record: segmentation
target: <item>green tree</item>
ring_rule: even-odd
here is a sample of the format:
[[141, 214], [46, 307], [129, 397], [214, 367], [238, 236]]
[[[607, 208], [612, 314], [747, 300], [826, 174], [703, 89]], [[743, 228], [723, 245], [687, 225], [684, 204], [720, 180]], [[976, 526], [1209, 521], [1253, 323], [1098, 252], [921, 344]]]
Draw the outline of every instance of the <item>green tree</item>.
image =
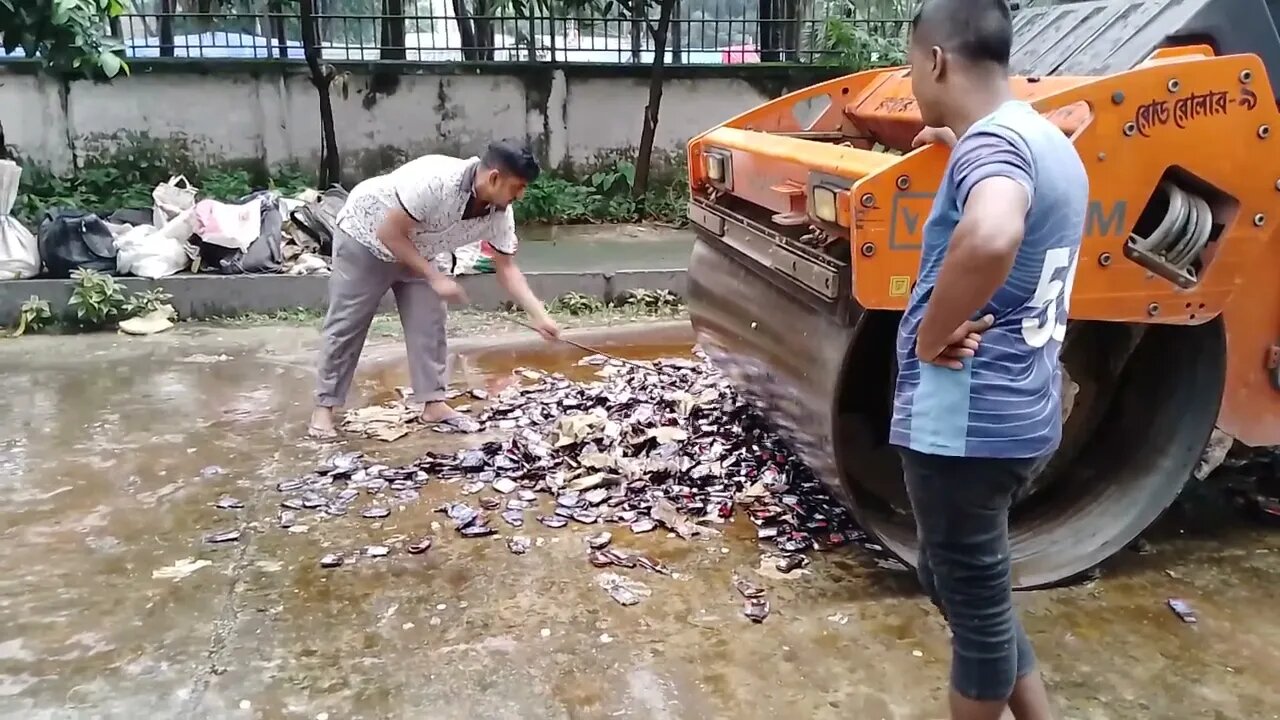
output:
[[[643, 117], [642, 135], [635, 164], [635, 174], [632, 186], [634, 197], [641, 202], [648, 191], [653, 147], [655, 139], [664, 84], [671, 25], [677, 0], [510, 0], [515, 14], [520, 17], [527, 17], [530, 11], [549, 16], [554, 12], [582, 17], [595, 17], [604, 22], [630, 21], [631, 25], [648, 34], [653, 54], [651, 65], [648, 99]], [[632, 54], [638, 60], [640, 53], [640, 32], [634, 32]]]
[[[636, 162], [636, 173], [633, 188], [634, 198], [643, 199], [648, 192], [653, 148], [657, 128], [665, 78], [666, 58], [672, 18], [677, 0], [638, 0], [630, 7], [644, 10], [643, 20], [645, 29], [651, 37], [654, 55], [651, 66], [648, 98], [644, 114], [641, 139]], [[651, 8], [657, 10], [658, 16], [656, 22], [651, 17]]]
[[123, 44], [109, 33], [109, 22], [124, 11], [122, 0], [0, 0], [0, 31], [7, 54], [21, 48], [29, 58], [39, 58], [52, 70], [61, 75], [92, 75], [100, 73], [109, 79], [129, 70], [122, 56]]
[[[28, 58], [39, 58], [51, 71], [64, 76], [91, 76], [100, 74], [110, 78], [129, 70], [121, 55], [123, 43], [108, 34], [108, 24], [124, 10], [121, 0], [56, 0], [41, 2], [26, 0], [0, 0], [0, 35], [6, 55], [21, 48]], [[0, 159], [7, 159], [8, 154], [2, 121], [0, 121]]]

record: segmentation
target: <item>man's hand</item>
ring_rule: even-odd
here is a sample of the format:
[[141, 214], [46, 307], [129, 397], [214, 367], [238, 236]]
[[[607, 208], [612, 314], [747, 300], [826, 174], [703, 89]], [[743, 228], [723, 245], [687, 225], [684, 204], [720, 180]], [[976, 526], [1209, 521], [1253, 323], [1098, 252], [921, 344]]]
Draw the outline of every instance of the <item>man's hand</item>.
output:
[[543, 338], [549, 342], [559, 340], [561, 331], [556, 322], [549, 316], [544, 313], [531, 317], [531, 325]]
[[531, 291], [525, 278], [515, 263], [512, 255], [496, 252], [493, 257], [495, 275], [498, 282], [525, 311], [530, 319], [530, 326], [549, 342], [560, 338], [560, 328], [548, 315], [543, 305]]
[[917, 148], [929, 144], [943, 144], [950, 148], [955, 146], [957, 138], [954, 132], [950, 128], [944, 127], [929, 127], [927, 126], [917, 134], [912, 142], [912, 147]]
[[963, 360], [974, 357], [980, 344], [982, 334], [994, 324], [994, 316], [988, 314], [977, 320], [966, 321], [949, 336], [943, 349], [930, 357], [932, 350], [922, 349], [917, 342], [917, 356], [921, 361], [955, 370], [963, 370]]
[[429, 279], [430, 286], [441, 298], [447, 302], [458, 304], [465, 304], [469, 301], [467, 296], [461, 285], [451, 278], [442, 274], [437, 274]]

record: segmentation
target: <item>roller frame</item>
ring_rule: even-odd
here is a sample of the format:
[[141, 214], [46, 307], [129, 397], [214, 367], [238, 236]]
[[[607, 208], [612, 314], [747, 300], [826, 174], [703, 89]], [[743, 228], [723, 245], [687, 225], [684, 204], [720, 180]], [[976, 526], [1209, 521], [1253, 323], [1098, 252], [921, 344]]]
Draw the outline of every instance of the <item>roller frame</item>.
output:
[[[1070, 135], [1089, 171], [1093, 205], [1070, 306], [1071, 322], [1125, 324], [1159, 329], [1134, 352], [1151, 362], [1186, 345], [1200, 364], [1185, 368], [1187, 391], [1152, 380], [1152, 388], [1170, 398], [1163, 412], [1183, 420], [1165, 428], [1170, 443], [1161, 456], [1128, 463], [1175, 477], [1132, 497], [1104, 484], [1080, 503], [1119, 502], [1130, 506], [1111, 514], [1111, 530], [1079, 529], [1108, 536], [1083, 546], [1069, 563], [1035, 557], [1035, 538], [1015, 536], [1015, 583], [1022, 588], [1058, 582], [1119, 550], [1172, 502], [1215, 427], [1251, 446], [1280, 444], [1280, 297], [1275, 278], [1280, 252], [1272, 227], [1280, 218], [1280, 154], [1269, 149], [1271, 128], [1280, 123], [1266, 70], [1256, 55], [1215, 56], [1207, 45], [1159, 50], [1137, 68], [1105, 77], [1015, 77], [1010, 88]], [[690, 309], [698, 340], [743, 391], [761, 401], [800, 454], [843, 502], [907, 562], [915, 560], [909, 537], [870, 516], [836, 447], [843, 441], [837, 404], [856, 378], [859, 337], [870, 324], [883, 328], [903, 309], [919, 265], [919, 232], [948, 155], [943, 147], [909, 148], [921, 126], [904, 68], [848, 75], [789, 95], [741, 115], [689, 143], [691, 216], [699, 236], [690, 263]], [[1126, 256], [1126, 243], [1141, 210], [1173, 167], [1188, 187], [1214, 193], [1216, 232], [1196, 261], [1200, 266], [1191, 283], [1152, 272]], [[767, 215], [813, 211], [806, 197], [817, 177], [842, 182], [836, 223], [813, 220], [815, 227], [848, 240], [847, 260], [814, 265], [838, 268], [839, 297], [819, 292], [791, 269], [790, 257], [812, 258], [784, 228], [767, 223]], [[729, 156], [731, 184], [717, 186], [704, 177], [699, 159], [707, 149]], [[829, 106], [805, 127], [792, 108], [826, 98]], [[1152, 120], [1152, 102], [1178, 116], [1161, 124]], [[872, 151], [873, 141], [903, 154]]]

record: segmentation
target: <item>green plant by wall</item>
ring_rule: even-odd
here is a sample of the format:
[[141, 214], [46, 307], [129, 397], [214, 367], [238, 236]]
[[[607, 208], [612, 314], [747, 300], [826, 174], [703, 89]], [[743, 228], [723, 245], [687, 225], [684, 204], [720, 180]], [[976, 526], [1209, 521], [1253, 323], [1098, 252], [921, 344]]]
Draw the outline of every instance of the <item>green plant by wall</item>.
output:
[[28, 331], [37, 331], [48, 325], [53, 318], [49, 303], [33, 294], [28, 300], [23, 303], [20, 309], [19, 319], [15, 330], [11, 333], [11, 337], [20, 337]]
[[123, 317], [128, 318], [147, 314], [160, 309], [172, 300], [172, 295], [161, 288], [156, 288], [133, 294], [126, 299], [122, 309]]
[[590, 315], [600, 312], [606, 307], [603, 301], [593, 296], [575, 292], [571, 292], [554, 299], [547, 306], [548, 311], [555, 314], [564, 314], [574, 316]]
[[[294, 166], [279, 167], [264, 179], [241, 167], [194, 167], [184, 160], [169, 166], [162, 151], [144, 144], [112, 156], [99, 156], [74, 175], [58, 176], [38, 166], [25, 166], [14, 216], [34, 229], [48, 209], [71, 208], [106, 214], [122, 208], [151, 208], [153, 188], [174, 174], [183, 174], [206, 197], [229, 202], [268, 187], [289, 198], [312, 186], [310, 176]], [[675, 181], [654, 187], [641, 203], [631, 196], [636, 167], [626, 160], [609, 169], [599, 170], [580, 181], [544, 174], [528, 188], [524, 197], [514, 205], [517, 222], [562, 224], [653, 221], [682, 222], [688, 195], [685, 174], [677, 170]]]
[[684, 304], [679, 296], [667, 290], [635, 289], [622, 294], [609, 303], [590, 295], [573, 292], [567, 293], [552, 300], [547, 304], [547, 310], [553, 314], [577, 317], [595, 315], [603, 312], [611, 306], [641, 314], [657, 314], [670, 313], [683, 308]]
[[[114, 276], [87, 269], [77, 269], [72, 272], [73, 287], [68, 306], [70, 314], [69, 321], [81, 330], [100, 330], [120, 321], [144, 315], [163, 308], [172, 300], [172, 295], [160, 287], [131, 294]], [[33, 294], [21, 307], [17, 325], [10, 335], [16, 338], [30, 331], [37, 331], [50, 325], [55, 320], [48, 302]]]
[[125, 318], [124, 313], [127, 303], [122, 285], [112, 276], [86, 269], [73, 270], [71, 274], [74, 285], [68, 306], [74, 310], [75, 320], [85, 329], [100, 329], [110, 322]]
[[566, 224], [593, 222], [632, 222], [650, 220], [665, 222], [679, 222], [683, 220], [688, 195], [687, 180], [683, 172], [676, 172], [676, 179], [669, 183], [655, 187], [640, 201], [632, 196], [636, 171], [633, 162], [622, 161], [612, 168], [600, 170], [579, 181], [544, 175], [529, 186], [524, 196], [515, 206], [517, 222], [528, 223], [532, 222]]
[[683, 306], [683, 302], [679, 296], [668, 290], [635, 289], [628, 291], [620, 296], [615, 303], [620, 307], [646, 311], [669, 311], [677, 309]]
[[[25, 166], [13, 215], [34, 229], [39, 224], [47, 210], [66, 208], [90, 211], [105, 215], [122, 208], [145, 209], [153, 205], [152, 192], [157, 185], [169, 179], [172, 174], [187, 174], [168, 170], [163, 161], [138, 158], [139, 164], [117, 161], [86, 166], [74, 175], [58, 176], [38, 166]], [[286, 196], [293, 196], [311, 186], [306, 175], [297, 167], [286, 166], [276, 169], [263, 183], [245, 169], [222, 167], [199, 168], [187, 175], [189, 181], [201, 191], [202, 196], [224, 201], [232, 201], [265, 188], [274, 189]]]

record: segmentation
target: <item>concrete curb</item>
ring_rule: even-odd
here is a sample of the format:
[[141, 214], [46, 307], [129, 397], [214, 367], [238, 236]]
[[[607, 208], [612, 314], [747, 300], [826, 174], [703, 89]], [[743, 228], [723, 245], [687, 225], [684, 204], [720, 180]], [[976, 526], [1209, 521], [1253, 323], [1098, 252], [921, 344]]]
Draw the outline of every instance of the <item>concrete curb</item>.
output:
[[[117, 278], [131, 293], [158, 287], [173, 295], [173, 305], [183, 319], [201, 319], [304, 309], [323, 311], [327, 306], [328, 276], [234, 275], [179, 275], [155, 281], [129, 277]], [[686, 271], [682, 269], [630, 270], [582, 272], [529, 272], [526, 277], [533, 291], [545, 301], [573, 292], [609, 301], [632, 289], [667, 290], [684, 297], [686, 288]], [[71, 280], [51, 279], [0, 281], [0, 325], [11, 326], [16, 322], [22, 304], [33, 295], [48, 301], [55, 315], [65, 314], [73, 286]], [[474, 309], [495, 310], [510, 301], [492, 274], [460, 278]], [[394, 307], [389, 293], [382, 303], [385, 311]]]

